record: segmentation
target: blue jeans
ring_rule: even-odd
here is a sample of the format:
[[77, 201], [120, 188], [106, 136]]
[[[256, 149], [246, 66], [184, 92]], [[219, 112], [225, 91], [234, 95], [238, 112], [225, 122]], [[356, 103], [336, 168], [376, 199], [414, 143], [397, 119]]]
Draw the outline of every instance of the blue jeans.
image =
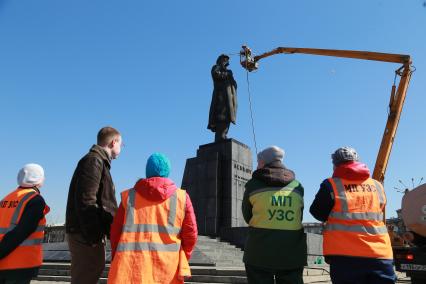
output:
[[329, 257], [330, 265], [330, 275], [333, 284], [392, 284], [396, 282], [396, 277], [393, 265], [393, 260], [385, 260], [368, 258], [346, 257], [339, 257]]

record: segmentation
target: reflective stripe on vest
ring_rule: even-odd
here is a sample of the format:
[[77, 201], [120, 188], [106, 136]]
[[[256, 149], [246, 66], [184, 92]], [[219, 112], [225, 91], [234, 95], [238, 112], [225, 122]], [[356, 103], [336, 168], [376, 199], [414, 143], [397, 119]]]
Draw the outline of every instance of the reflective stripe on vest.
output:
[[[163, 226], [155, 224], [134, 224], [135, 216], [135, 200], [136, 190], [132, 188], [129, 191], [127, 204], [126, 217], [126, 223], [123, 228], [123, 232], [130, 233], [148, 233], [148, 232], [172, 234], [176, 235], [180, 233], [180, 227], [174, 227], [176, 217], [177, 195], [176, 191], [171, 195], [169, 199], [170, 205], [170, 210], [169, 215], [167, 219], [168, 223], [167, 226]], [[119, 243], [117, 247], [117, 251], [155, 251], [179, 251], [180, 244], [174, 244], [168, 245], [157, 243], [149, 242], [151, 243]]]
[[120, 243], [117, 248], [117, 251], [165, 251], [176, 252], [180, 250], [180, 244], [178, 243], [168, 244], [164, 244], [148, 242], [133, 242], [129, 243]]
[[382, 211], [386, 203], [386, 199], [383, 188], [378, 182], [373, 179], [369, 179], [361, 183], [337, 178], [328, 179], [333, 187], [333, 191], [335, 198], [335, 203], [326, 223], [323, 234], [323, 251], [324, 255], [338, 255], [362, 257], [392, 259], [392, 250], [387, 229], [383, 221], [383, 215]]
[[8, 227], [0, 227], [0, 234], [5, 234], [15, 228], [18, 222], [18, 219], [20, 215], [21, 209], [24, 203], [28, 200], [38, 194], [34, 191], [31, 192], [26, 194], [19, 202], [13, 213], [12, 218]]
[[255, 190], [249, 193], [249, 200], [252, 206], [252, 218], [250, 219], [249, 226], [256, 228], [287, 230], [299, 230], [303, 227], [301, 222], [302, 218], [303, 198], [303, 193], [299, 182], [293, 181], [284, 187], [268, 187]]
[[382, 206], [386, 205], [385, 204], [385, 200], [384, 193], [382, 186], [375, 180], [374, 181], [375, 187], [377, 188], [377, 192], [379, 197], [379, 201]]
[[[42, 265], [42, 245], [44, 237], [44, 232], [46, 220], [43, 216], [35, 230], [9, 254], [4, 258], [0, 260], [0, 270], [16, 269], [36, 267]], [[5, 211], [0, 213], [0, 240], [3, 239], [4, 235], [15, 229], [19, 222], [26, 205], [33, 198], [39, 194], [33, 188], [18, 188], [3, 199], [2, 204], [4, 207], [0, 208]], [[48, 209], [47, 204], [43, 213], [46, 214]], [[4, 206], [9, 202], [9, 206]]]
[[329, 216], [333, 218], [345, 220], [365, 220], [382, 221], [383, 219], [383, 213], [369, 212], [358, 213], [340, 212], [331, 212]]
[[[34, 192], [29, 192], [31, 193], [26, 194], [20, 201], [14, 211], [9, 227], [0, 227], [0, 234], [5, 234], [11, 231], [15, 228], [18, 223], [18, 219], [23, 205], [28, 200], [35, 196], [38, 193]], [[19, 246], [30, 246], [40, 244], [43, 242], [43, 239], [27, 239], [22, 242]], [[44, 225], [40, 225], [36, 228], [35, 232], [44, 232], [45, 227]]]
[[174, 227], [174, 223], [176, 218], [177, 196], [177, 193], [175, 192], [171, 195], [169, 199], [170, 205], [170, 210], [168, 218], [168, 226], [163, 226], [155, 224], [134, 224], [135, 199], [136, 190], [130, 189], [128, 195], [128, 199], [127, 203], [128, 205], [126, 213], [127, 219], [126, 217], [126, 222], [123, 229], [123, 232], [153, 232], [173, 234], [179, 234], [181, 227]]
[[291, 186], [288, 185], [285, 187], [277, 189], [276, 187], [271, 189], [270, 187], [258, 189], [251, 192], [249, 195], [250, 196], [260, 193], [270, 191], [278, 191], [276, 190], [285, 191], [294, 191], [292, 192], [299, 194], [302, 198], [303, 196], [303, 192], [300, 192], [299, 188], [294, 186], [295, 185]]
[[191, 274], [187, 258], [181, 247], [180, 233], [183, 221], [185, 217], [186, 199], [186, 194], [184, 190], [178, 189], [166, 200], [162, 201], [151, 201], [138, 194], [135, 189], [131, 189], [122, 193], [122, 204], [125, 209], [125, 222], [108, 275], [108, 283], [118, 284], [119, 283], [164, 283], [177, 284], [183, 283], [183, 280], [178, 279], [176, 275], [185, 276], [190, 276]]
[[[166, 226], [155, 224], [134, 224], [135, 201], [135, 197], [136, 193], [135, 189], [130, 189], [128, 193], [127, 207], [126, 214], [126, 220], [125, 224], [123, 228], [123, 232], [130, 233], [143, 233], [147, 232], [162, 233], [166, 233], [172, 235], [176, 235], [180, 233], [181, 227], [174, 227], [176, 217], [177, 203], [177, 194], [176, 190], [169, 198], [170, 205], [170, 209], [168, 217], [168, 225]], [[155, 250], [160, 251], [179, 251], [180, 247], [180, 244], [175, 244], [167, 245], [160, 243], [149, 242], [129, 243], [124, 243], [120, 242], [117, 247], [117, 251], [151, 251]]]
[[373, 227], [358, 225], [353, 225], [347, 226], [349, 225], [335, 224], [327, 224], [326, 226], [326, 230], [331, 231], [345, 231], [363, 233], [375, 235], [382, 234], [384, 234], [388, 232], [386, 226]]
[[[383, 221], [383, 213], [373, 212], [348, 212], [348, 208], [349, 208], [344, 186], [340, 178], [333, 178], [336, 188], [341, 207], [342, 212], [331, 211], [329, 217], [346, 221], [351, 220], [360, 220], [379, 221]], [[324, 229], [329, 231], [332, 230], [348, 231], [364, 233], [375, 234], [383, 234], [388, 232], [385, 226], [377, 227], [368, 227], [359, 225], [357, 226], [347, 226], [340, 224], [331, 224], [327, 223]], [[374, 179], [374, 183], [376, 188], [376, 192], [379, 201], [382, 206], [384, 203], [384, 195], [383, 197], [381, 188]]]
[[23, 241], [20, 245], [21, 246], [28, 246], [39, 245], [43, 243], [43, 239], [27, 239]]
[[[0, 234], [5, 234], [12, 230], [16, 227], [16, 224], [14, 224], [6, 228], [1, 228], [0, 226]], [[36, 228], [35, 232], [44, 232], [45, 228], [45, 225], [40, 225]]]

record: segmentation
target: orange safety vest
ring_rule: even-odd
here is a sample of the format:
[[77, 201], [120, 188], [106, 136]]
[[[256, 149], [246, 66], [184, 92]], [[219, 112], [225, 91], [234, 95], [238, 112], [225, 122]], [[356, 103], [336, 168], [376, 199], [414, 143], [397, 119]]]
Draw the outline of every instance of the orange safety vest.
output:
[[381, 184], [377, 181], [370, 178], [364, 181], [354, 181], [338, 178], [328, 179], [332, 186], [334, 194], [335, 203], [326, 223], [323, 234], [323, 255], [335, 255], [361, 257], [384, 259], [393, 259], [393, 255], [389, 235], [383, 219], [383, 210], [386, 204], [386, 198], [384, 190]]
[[172, 283], [183, 283], [183, 276], [191, 276], [188, 261], [181, 247], [181, 242], [179, 235], [185, 215], [186, 192], [181, 189], [177, 189], [167, 200], [161, 201], [151, 201], [138, 194], [135, 189], [131, 189], [122, 192], [122, 204], [125, 210], [125, 220], [114, 258], [111, 264], [108, 280], [108, 283], [159, 283], [163, 284]]
[[[14, 250], [4, 258], [0, 259], [0, 270], [6, 270], [28, 268], [38, 267], [42, 265], [42, 244], [44, 237], [44, 230], [46, 223], [45, 217], [43, 216], [38, 225], [36, 231], [31, 234]], [[7, 233], [12, 230], [19, 222], [23, 212], [28, 202], [40, 193], [37, 192], [32, 188], [18, 188], [0, 201], [0, 242]], [[44, 211], [44, 215], [49, 212], [50, 208], [46, 205]]]

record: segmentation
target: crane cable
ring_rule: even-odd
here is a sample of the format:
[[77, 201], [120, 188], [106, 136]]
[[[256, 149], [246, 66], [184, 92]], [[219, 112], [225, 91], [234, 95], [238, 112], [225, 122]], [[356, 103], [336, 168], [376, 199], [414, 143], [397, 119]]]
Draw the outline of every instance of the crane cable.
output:
[[[246, 77], [247, 87], [249, 102], [249, 106], [251, 121], [252, 130], [253, 140], [256, 152], [256, 156], [258, 154], [258, 150], [257, 146], [256, 135], [255, 131], [253, 113], [252, 104], [250, 87], [249, 74], [247, 63], [248, 64], [247, 60], [246, 59], [246, 67], [245, 66], [246, 72]], [[241, 59], [242, 53], [240, 52], [236, 53], [231, 53], [226, 55], [230, 56], [239, 55], [240, 57], [240, 61], [241, 63]], [[247, 53], [245, 53], [246, 58], [247, 58]]]
[[[255, 145], [256, 155], [258, 154], [258, 150], [257, 146], [256, 137], [255, 131], [253, 114], [252, 105], [250, 88], [249, 73], [248, 69], [246, 68], [245, 67], [246, 71], [247, 91], [248, 91], [249, 104], [251, 120], [252, 130], [254, 145]], [[246, 63], [246, 67], [247, 67], [247, 61]]]

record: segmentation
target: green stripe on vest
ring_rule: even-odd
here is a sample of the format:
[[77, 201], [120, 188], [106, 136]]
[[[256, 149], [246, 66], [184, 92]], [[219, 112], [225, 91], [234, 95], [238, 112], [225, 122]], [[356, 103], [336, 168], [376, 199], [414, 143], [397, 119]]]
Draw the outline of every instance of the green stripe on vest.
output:
[[268, 229], [291, 230], [298, 230], [302, 229], [302, 211], [304, 202], [303, 201], [303, 193], [298, 192], [296, 189], [299, 185], [298, 181], [294, 181], [284, 187], [267, 187], [256, 190], [250, 193], [249, 199], [252, 206], [252, 217], [249, 224], [251, 227]]

